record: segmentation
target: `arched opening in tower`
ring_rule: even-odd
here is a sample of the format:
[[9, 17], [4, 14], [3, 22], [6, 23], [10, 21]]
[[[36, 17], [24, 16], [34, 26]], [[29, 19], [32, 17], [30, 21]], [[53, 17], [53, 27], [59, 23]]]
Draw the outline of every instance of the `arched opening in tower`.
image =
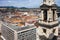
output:
[[53, 22], [55, 19], [54, 20], [55, 10], [53, 10]]
[[44, 10], [43, 14], [44, 12], [44, 21], [47, 21], [47, 10]]

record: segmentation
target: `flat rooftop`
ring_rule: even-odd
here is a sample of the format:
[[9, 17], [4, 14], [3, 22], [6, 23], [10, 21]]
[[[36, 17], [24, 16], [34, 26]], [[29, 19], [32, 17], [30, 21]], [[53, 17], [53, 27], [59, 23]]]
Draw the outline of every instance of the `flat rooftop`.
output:
[[27, 14], [29, 13], [23, 13], [23, 15], [19, 13], [16, 12], [14, 15], [15, 16], [10, 16], [14, 14], [4, 16], [2, 24], [7, 27], [13, 30], [17, 31], [26, 30], [24, 29], [34, 28], [35, 27], [34, 23], [37, 21], [38, 17], [39, 16], [31, 15]]
[[32, 25], [29, 25], [21, 27], [19, 26], [14, 25], [16, 24], [12, 24], [4, 22], [3, 21], [3, 25], [13, 30], [17, 31], [26, 30], [24, 29], [34, 28], [36, 26]]

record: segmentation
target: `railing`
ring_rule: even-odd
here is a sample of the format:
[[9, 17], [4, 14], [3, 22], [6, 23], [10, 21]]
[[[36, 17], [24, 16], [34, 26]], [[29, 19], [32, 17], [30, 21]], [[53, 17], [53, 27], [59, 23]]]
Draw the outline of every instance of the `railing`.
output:
[[49, 22], [39, 21], [40, 24], [52, 25], [57, 24], [59, 22], [57, 21]]

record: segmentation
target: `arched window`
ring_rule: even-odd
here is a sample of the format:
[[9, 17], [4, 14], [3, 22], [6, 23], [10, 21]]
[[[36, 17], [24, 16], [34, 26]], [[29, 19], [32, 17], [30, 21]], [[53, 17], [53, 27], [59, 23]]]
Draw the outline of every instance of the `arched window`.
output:
[[44, 12], [44, 21], [47, 21], [47, 10], [44, 10], [43, 14]]

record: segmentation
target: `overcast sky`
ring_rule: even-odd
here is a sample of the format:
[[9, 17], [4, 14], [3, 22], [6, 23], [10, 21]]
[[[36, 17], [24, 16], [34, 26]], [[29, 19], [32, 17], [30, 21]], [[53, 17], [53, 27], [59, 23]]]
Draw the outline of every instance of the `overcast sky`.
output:
[[[43, 0], [0, 0], [0, 6], [12, 6], [19, 7], [23, 7], [34, 8], [38, 8], [41, 4]], [[55, 0], [56, 4], [60, 6], [59, 3], [60, 5], [60, 0]]]

